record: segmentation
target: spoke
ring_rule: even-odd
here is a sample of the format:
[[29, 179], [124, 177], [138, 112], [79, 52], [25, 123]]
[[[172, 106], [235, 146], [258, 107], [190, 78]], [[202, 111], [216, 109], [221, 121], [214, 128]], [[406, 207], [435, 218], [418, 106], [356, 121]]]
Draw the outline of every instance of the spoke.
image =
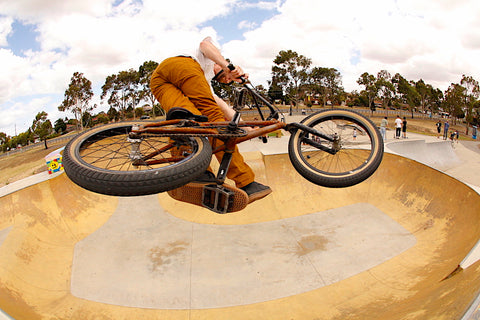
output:
[[[343, 173], [357, 170], [363, 166], [368, 159], [371, 147], [371, 141], [365, 129], [354, 122], [346, 121], [342, 119], [330, 119], [319, 123], [315, 128], [318, 131], [330, 136], [338, 135], [340, 146], [340, 150], [334, 155], [319, 150], [307, 144], [302, 145], [301, 149], [307, 162], [312, 166], [321, 171], [335, 173]], [[333, 148], [333, 143], [325, 140], [310, 136], [309, 138], [319, 143], [328, 148]], [[354, 128], [356, 131], [356, 136], [354, 139]]]
[[142, 137], [138, 139], [129, 139], [128, 131], [123, 134], [116, 134], [120, 132], [111, 131], [111, 135], [106, 134], [102, 135], [92, 136], [90, 141], [85, 141], [80, 150], [80, 154], [83, 160], [89, 164], [98, 168], [110, 170], [129, 171], [147, 170], [157, 168], [184, 160], [187, 157], [192, 153], [192, 146], [189, 144], [181, 145], [177, 151], [176, 146], [170, 138], [151, 135]]

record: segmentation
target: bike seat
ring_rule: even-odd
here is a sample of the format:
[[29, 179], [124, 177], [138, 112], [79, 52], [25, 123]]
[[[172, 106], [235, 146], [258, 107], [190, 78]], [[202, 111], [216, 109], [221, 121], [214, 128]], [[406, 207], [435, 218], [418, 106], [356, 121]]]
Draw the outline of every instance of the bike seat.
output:
[[173, 107], [167, 112], [166, 119], [167, 120], [181, 119], [192, 120], [199, 122], [206, 122], [208, 121], [208, 117], [203, 115], [196, 115], [194, 114], [190, 111], [184, 108], [178, 107]]

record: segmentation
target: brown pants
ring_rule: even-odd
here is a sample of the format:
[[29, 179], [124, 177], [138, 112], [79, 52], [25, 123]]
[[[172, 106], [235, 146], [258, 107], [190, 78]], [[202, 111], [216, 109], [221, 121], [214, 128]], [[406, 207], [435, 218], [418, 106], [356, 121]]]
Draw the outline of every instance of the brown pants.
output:
[[[167, 111], [174, 107], [181, 107], [186, 109], [197, 115], [206, 115], [210, 121], [214, 122], [225, 121], [224, 115], [215, 101], [209, 85], [200, 66], [194, 59], [187, 57], [173, 57], [165, 60], [158, 66], [152, 75], [150, 85], [152, 92], [163, 108]], [[251, 169], [245, 162], [237, 147], [235, 148], [227, 177], [235, 182], [236, 186], [240, 188], [254, 181], [254, 174]], [[220, 162], [224, 153], [219, 151], [216, 156]], [[215, 140], [217, 145], [221, 141]]]

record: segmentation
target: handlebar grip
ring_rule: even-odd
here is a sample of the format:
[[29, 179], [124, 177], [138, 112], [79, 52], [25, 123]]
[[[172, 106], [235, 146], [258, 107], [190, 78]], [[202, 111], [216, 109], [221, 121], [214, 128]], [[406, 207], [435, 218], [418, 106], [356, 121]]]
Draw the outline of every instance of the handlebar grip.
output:
[[[236, 67], [231, 63], [229, 63], [227, 67], [230, 71], [236, 70], [235, 69]], [[243, 76], [239, 76], [241, 77], [237, 78], [241, 80], [241, 84], [243, 84], [247, 82], [247, 81]]]

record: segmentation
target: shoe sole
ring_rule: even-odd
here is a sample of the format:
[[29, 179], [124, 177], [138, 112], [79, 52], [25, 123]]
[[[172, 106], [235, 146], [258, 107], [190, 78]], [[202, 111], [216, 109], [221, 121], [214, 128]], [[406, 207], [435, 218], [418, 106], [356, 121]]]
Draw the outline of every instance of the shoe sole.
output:
[[[179, 188], [168, 191], [169, 196], [176, 200], [200, 206], [205, 208], [202, 203], [203, 191], [204, 186], [213, 184], [208, 182], [202, 183], [193, 182]], [[223, 188], [224, 187], [234, 192], [233, 202], [226, 212], [234, 212], [242, 210], [249, 204], [249, 198], [246, 192], [240, 189], [233, 186], [227, 184], [223, 184]]]
[[250, 195], [249, 198], [249, 204], [255, 201], [259, 200], [263, 198], [273, 192], [272, 191], [270, 188], [269, 188]]

